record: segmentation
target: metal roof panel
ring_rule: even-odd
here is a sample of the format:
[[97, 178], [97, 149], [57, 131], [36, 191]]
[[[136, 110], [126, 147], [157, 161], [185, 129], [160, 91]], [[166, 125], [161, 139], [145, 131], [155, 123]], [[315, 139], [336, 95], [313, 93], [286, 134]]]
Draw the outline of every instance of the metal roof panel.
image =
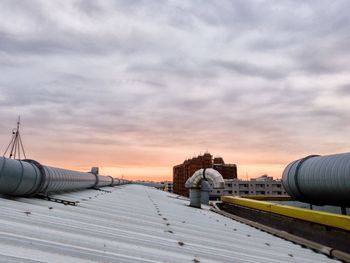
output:
[[122, 187], [104, 188], [113, 192], [109, 193], [93, 190], [87, 190], [62, 194], [54, 197], [79, 202], [78, 206], [69, 206], [34, 198], [0, 198], [0, 261], [13, 262], [248, 262], [337, 262], [334, 260], [305, 248], [212, 212], [205, 205], [203, 209], [196, 209], [188, 206], [188, 201], [171, 194], [151, 188], [138, 185], [127, 185]]

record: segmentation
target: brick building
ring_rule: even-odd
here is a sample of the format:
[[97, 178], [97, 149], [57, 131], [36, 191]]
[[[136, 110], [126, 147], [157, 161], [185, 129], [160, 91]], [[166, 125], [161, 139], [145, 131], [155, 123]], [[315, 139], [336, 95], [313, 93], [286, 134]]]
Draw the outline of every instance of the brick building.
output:
[[185, 188], [185, 184], [188, 178], [192, 176], [194, 172], [202, 168], [212, 168], [220, 172], [224, 179], [233, 179], [237, 178], [237, 166], [234, 164], [225, 164], [223, 158], [219, 157], [213, 159], [211, 153], [205, 153], [204, 155], [200, 155], [191, 159], [186, 160], [181, 164], [177, 165], [173, 167], [173, 192], [180, 195], [185, 196], [189, 196], [189, 191]]
[[224, 160], [220, 157], [216, 157], [213, 161], [213, 168], [219, 172], [223, 177], [225, 179], [233, 179], [237, 178], [237, 168], [236, 164], [225, 164]]

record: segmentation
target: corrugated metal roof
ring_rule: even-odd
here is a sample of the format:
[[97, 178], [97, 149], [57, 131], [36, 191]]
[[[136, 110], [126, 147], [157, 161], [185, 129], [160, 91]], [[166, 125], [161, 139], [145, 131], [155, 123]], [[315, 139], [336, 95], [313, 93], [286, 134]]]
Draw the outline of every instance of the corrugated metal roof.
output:
[[64, 205], [34, 198], [20, 198], [12, 199], [0, 198], [0, 261], [13, 262], [199, 262], [337, 262], [322, 255], [297, 245], [209, 211], [209, 208], [199, 209], [188, 207], [188, 201], [171, 194], [147, 187], [136, 185], [128, 185], [122, 187], [108, 188], [112, 193], [101, 192], [94, 190], [87, 190], [59, 195], [55, 197], [80, 202], [77, 206]]

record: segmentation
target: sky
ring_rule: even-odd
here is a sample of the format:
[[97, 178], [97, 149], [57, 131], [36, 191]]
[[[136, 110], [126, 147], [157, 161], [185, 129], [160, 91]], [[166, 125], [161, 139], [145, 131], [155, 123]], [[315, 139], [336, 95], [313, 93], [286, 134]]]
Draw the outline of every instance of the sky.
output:
[[330, 0], [326, 1], [248, 0], [215, 1], [185, 0], [181, 1], [101, 0], [64, 1], [42, 0], [0, 0], [0, 149], [2, 155], [11, 138], [11, 130], [16, 126], [17, 116], [21, 116], [21, 133], [27, 156], [47, 165], [84, 171], [99, 165], [101, 173], [130, 179], [171, 180], [173, 166], [189, 158], [208, 151], [215, 156], [222, 156], [227, 163], [237, 163], [239, 179], [267, 174], [279, 178], [288, 162], [313, 154], [329, 154], [349, 151], [350, 143], [348, 136], [350, 132], [350, 1]]

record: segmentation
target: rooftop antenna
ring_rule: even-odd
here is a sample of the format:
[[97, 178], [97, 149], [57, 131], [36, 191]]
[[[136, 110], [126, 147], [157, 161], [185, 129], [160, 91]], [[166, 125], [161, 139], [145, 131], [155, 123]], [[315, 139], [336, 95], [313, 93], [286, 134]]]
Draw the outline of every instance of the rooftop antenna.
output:
[[19, 129], [20, 125], [20, 116], [18, 116], [17, 127], [12, 130], [12, 138], [3, 155], [5, 158], [5, 156], [9, 150], [9, 158], [17, 159], [21, 159], [21, 150], [25, 159], [26, 159], [26, 156], [20, 133]]

